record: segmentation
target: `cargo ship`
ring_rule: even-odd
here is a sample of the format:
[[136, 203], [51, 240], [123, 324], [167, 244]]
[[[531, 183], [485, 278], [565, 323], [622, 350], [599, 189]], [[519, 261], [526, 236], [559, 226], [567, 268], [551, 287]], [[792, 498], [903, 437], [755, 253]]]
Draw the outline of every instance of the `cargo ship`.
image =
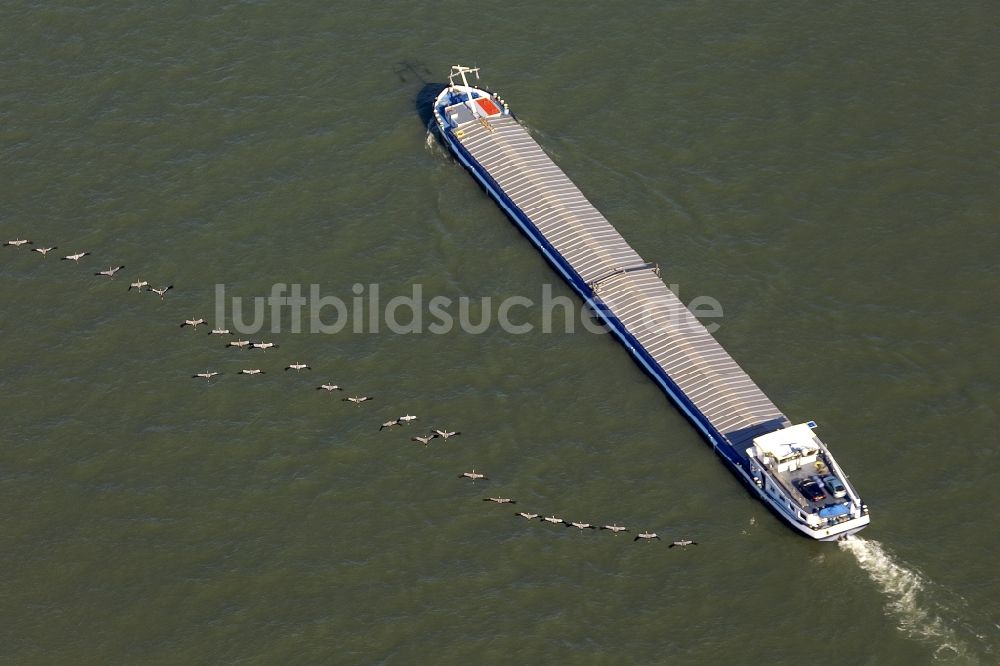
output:
[[451, 68], [448, 85], [433, 100], [433, 120], [444, 143], [552, 266], [595, 313], [746, 486], [779, 517], [805, 537], [831, 542], [857, 532], [870, 523], [869, 509], [818, 434], [815, 421], [793, 423], [774, 404], [665, 284], [656, 264], [643, 260], [531, 137], [499, 94], [470, 84], [470, 74], [479, 78], [479, 69], [458, 65]]

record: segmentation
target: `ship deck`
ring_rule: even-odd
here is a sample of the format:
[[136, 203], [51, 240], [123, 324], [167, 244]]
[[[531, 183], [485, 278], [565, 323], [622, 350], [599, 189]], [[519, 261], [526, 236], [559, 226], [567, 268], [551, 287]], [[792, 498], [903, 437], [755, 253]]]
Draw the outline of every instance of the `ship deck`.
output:
[[753, 437], [786, 426], [789, 421], [665, 284], [654, 265], [644, 260], [578, 189], [514, 118], [505, 115], [484, 120], [476, 119], [460, 123], [453, 136], [478, 163], [594, 295], [593, 299], [618, 321], [673, 383], [677, 386], [718, 433], [722, 434], [741, 456]]

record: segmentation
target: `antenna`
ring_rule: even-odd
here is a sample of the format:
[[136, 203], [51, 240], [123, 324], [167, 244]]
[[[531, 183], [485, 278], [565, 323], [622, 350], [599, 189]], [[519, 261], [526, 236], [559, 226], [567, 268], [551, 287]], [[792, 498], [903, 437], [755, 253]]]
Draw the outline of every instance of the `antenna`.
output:
[[474, 116], [481, 117], [477, 107], [473, 102], [471, 88], [468, 83], [467, 74], [475, 73], [477, 80], [480, 78], [479, 67], [470, 67], [459, 65], [453, 65], [449, 77], [450, 87], [455, 88], [455, 77], [460, 75], [462, 84], [466, 89], [466, 93], [468, 104]]
[[478, 67], [470, 67], [459, 65], [455, 65], [451, 67], [451, 72], [449, 75], [449, 82], [453, 87], [455, 84], [455, 77], [459, 75], [462, 79], [464, 85], [468, 86], [468, 81], [465, 74], [475, 73], [477, 80], [480, 78], [480, 71]]

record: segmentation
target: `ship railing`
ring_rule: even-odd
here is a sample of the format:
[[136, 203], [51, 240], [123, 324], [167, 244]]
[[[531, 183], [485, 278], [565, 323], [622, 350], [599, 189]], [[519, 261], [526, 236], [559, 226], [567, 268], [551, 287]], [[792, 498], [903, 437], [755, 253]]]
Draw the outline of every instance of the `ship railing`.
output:
[[847, 496], [851, 503], [859, 507], [863, 507], [864, 505], [860, 497], [857, 493], [846, 474], [839, 465], [826, 446], [820, 441], [821, 453], [820, 458], [826, 464], [828, 471], [838, 477], [843, 482], [847, 492]]

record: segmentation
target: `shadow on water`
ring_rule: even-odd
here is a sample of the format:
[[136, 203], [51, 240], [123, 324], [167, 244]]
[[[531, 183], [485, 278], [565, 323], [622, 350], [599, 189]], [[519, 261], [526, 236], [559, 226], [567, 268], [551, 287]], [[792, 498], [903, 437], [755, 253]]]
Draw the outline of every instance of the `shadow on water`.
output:
[[432, 127], [432, 123], [433, 113], [432, 108], [434, 100], [441, 91], [447, 84], [443, 83], [427, 82], [422, 87], [416, 96], [414, 102], [416, 106], [416, 110], [424, 126], [436, 132], [436, 127]]
[[430, 69], [423, 63], [404, 60], [399, 62], [394, 65], [393, 70], [401, 82], [408, 82], [416, 80], [427, 83], [426, 77], [430, 76]]
[[393, 66], [393, 71], [402, 83], [418, 83], [422, 84], [414, 99], [415, 108], [420, 119], [425, 127], [430, 127], [433, 116], [432, 107], [434, 99], [447, 84], [443, 82], [437, 82], [429, 80], [431, 73], [428, 67], [421, 62], [405, 61], [400, 61]]

